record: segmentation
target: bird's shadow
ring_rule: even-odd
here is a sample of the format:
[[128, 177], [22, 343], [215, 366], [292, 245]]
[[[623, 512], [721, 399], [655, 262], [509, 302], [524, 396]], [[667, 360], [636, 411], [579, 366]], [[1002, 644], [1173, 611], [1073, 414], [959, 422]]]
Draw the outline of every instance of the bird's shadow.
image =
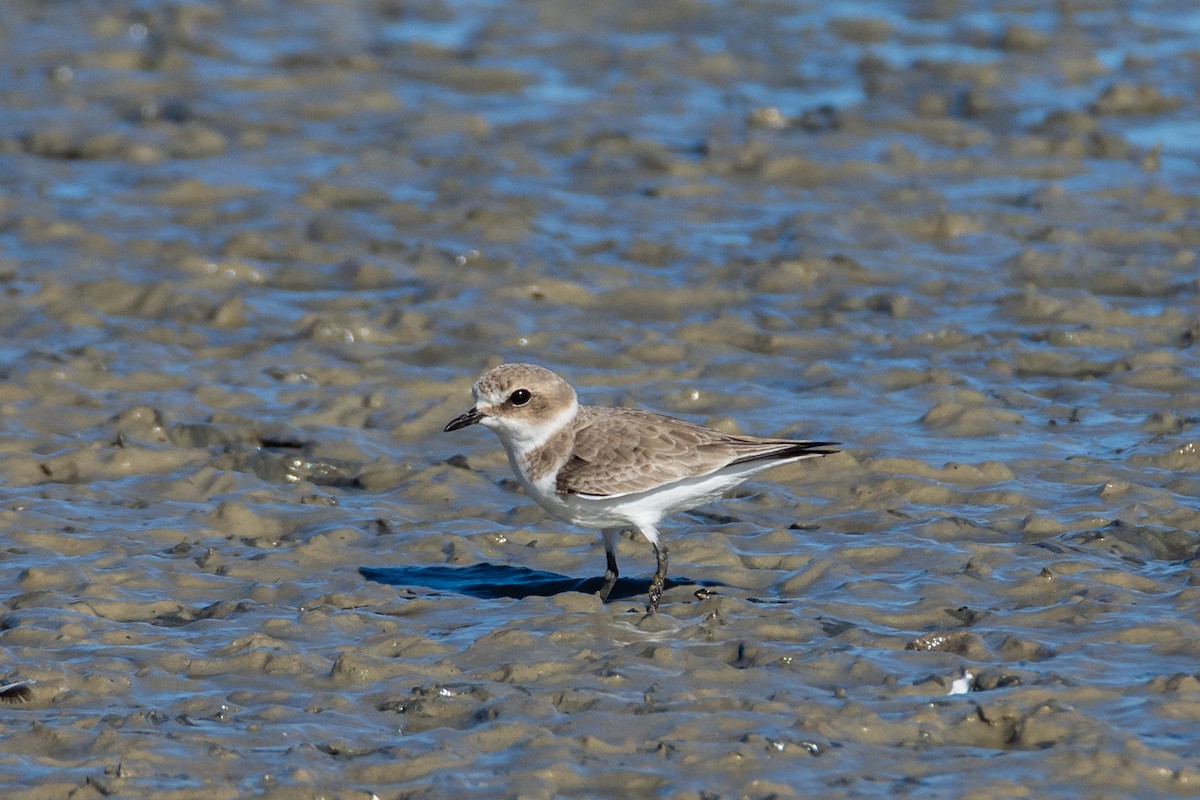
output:
[[[547, 597], [570, 591], [596, 594], [603, 582], [602, 577], [580, 579], [549, 572], [535, 570], [524, 567], [481, 563], [465, 567], [440, 565], [428, 566], [360, 567], [359, 572], [365, 579], [385, 584], [400, 586], [418, 586], [440, 592], [450, 592], [483, 599], [541, 597]], [[644, 596], [648, 593], [650, 580], [618, 578], [609, 596], [610, 600]], [[681, 585], [711, 587], [723, 585], [714, 581], [695, 581], [682, 578], [676, 580], [666, 579], [665, 588]]]

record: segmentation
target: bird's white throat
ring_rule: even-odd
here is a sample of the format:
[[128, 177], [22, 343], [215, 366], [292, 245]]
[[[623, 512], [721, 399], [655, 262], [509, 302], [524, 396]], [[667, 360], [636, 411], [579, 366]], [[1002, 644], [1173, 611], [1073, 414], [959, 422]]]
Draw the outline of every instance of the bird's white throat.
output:
[[481, 422], [494, 431], [511, 454], [520, 457], [535, 451], [545, 445], [549, 439], [565, 427], [572, 424], [578, 411], [578, 401], [572, 400], [567, 406], [543, 420], [516, 419], [500, 416], [487, 416]]

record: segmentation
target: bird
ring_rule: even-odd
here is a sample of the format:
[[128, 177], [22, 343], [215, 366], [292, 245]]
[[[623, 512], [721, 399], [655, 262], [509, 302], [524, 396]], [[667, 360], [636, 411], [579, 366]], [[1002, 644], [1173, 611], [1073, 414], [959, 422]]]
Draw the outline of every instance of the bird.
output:
[[796, 461], [833, 454], [839, 442], [799, 440], [728, 434], [685, 420], [637, 408], [582, 405], [570, 383], [550, 369], [528, 363], [505, 363], [483, 373], [473, 385], [474, 406], [445, 424], [444, 433], [479, 424], [491, 429], [499, 438], [515, 476], [527, 494], [551, 516], [577, 526], [601, 530], [606, 556], [606, 569], [598, 596], [605, 602], [619, 575], [615, 548], [621, 531], [633, 528], [653, 546], [657, 567], [649, 587], [647, 612], [658, 610], [667, 570], [669, 549], [660, 536], [659, 525], [663, 517], [708, 503], [765, 469]]

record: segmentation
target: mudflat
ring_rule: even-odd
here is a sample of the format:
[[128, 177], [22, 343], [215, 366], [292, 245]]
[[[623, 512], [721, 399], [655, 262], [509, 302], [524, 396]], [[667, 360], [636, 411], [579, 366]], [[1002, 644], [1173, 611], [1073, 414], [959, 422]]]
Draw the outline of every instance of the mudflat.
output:
[[[28, 680], [31, 696], [0, 698], [0, 792], [7, 798], [404, 798], [1171, 797], [1200, 795], [1200, 157], [1200, 15], [1187, 4], [873, 4], [867, 12], [784, 3], [316, 2], [50, 4], [9, 0], [0, 16], [0, 684]], [[622, 578], [606, 605], [593, 595], [605, 566], [600, 536], [549, 520], [517, 488], [498, 443], [483, 431], [442, 435], [483, 368], [519, 359], [560, 371], [589, 403], [640, 405], [734, 432], [841, 441], [846, 452], [768, 472], [721, 502], [666, 522], [673, 567], [658, 615], [643, 613], [654, 556], [639, 538], [619, 542]]]

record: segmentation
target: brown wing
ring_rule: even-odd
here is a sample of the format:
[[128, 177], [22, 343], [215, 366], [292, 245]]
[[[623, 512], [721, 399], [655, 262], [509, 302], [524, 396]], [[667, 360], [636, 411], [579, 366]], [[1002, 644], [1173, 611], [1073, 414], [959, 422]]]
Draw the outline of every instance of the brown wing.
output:
[[559, 471], [556, 488], [563, 493], [611, 496], [641, 492], [686, 478], [709, 474], [731, 464], [762, 459], [790, 458], [836, 451], [818, 449], [831, 444], [727, 435], [687, 421], [635, 409], [582, 406], [577, 417], [573, 456]]

